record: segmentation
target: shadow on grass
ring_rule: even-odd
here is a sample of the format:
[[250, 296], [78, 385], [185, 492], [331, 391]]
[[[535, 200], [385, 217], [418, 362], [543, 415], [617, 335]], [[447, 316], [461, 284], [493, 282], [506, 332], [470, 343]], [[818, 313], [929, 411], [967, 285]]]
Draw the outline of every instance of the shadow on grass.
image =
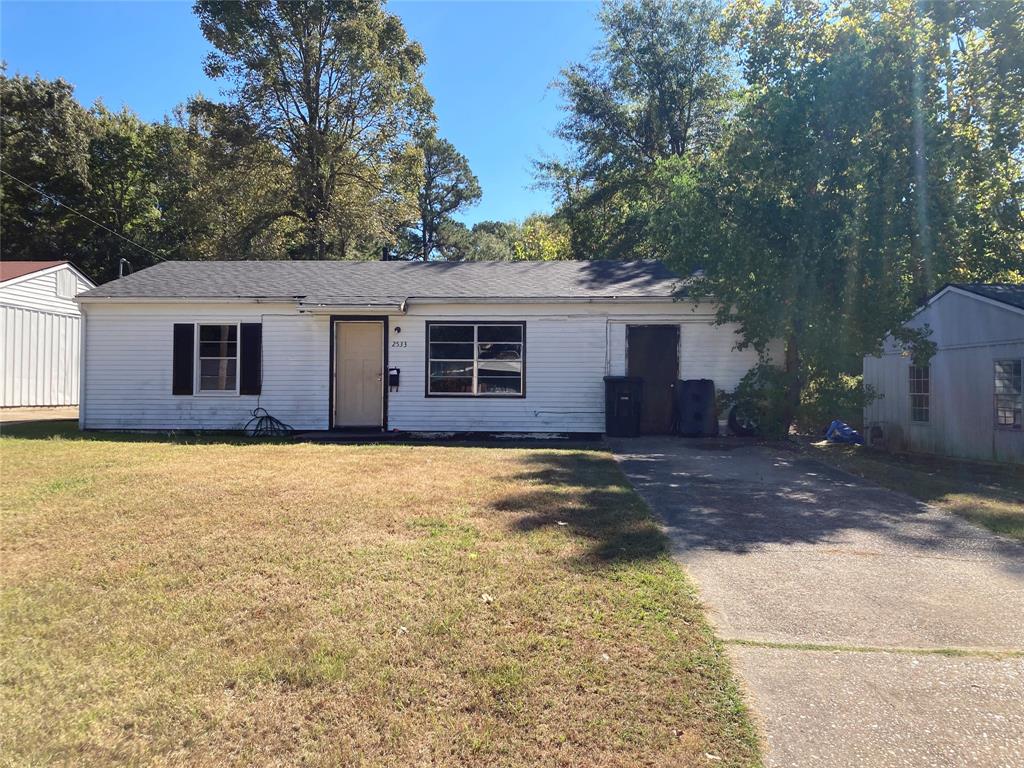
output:
[[522, 457], [527, 469], [514, 476], [522, 490], [493, 502], [491, 508], [500, 513], [516, 515], [508, 524], [515, 531], [527, 533], [543, 529], [567, 528], [570, 532], [591, 542], [586, 552], [577, 562], [583, 565], [603, 565], [657, 559], [668, 552], [667, 538], [642, 501], [631, 488], [610, 456], [605, 454], [547, 450], [535, 452]]

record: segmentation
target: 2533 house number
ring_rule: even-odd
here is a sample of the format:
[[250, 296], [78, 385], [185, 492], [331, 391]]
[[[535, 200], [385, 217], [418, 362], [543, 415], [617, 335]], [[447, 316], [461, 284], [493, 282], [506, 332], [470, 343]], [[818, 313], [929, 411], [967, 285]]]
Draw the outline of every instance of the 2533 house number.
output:
[[397, 341], [392, 341], [391, 348], [404, 348], [408, 346], [408, 341], [399, 341], [395, 340]]

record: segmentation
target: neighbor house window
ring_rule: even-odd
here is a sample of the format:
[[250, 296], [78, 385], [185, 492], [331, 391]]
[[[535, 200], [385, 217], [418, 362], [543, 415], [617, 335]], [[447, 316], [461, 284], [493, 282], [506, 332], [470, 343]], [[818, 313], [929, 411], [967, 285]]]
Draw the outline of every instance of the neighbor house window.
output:
[[1016, 429], [1021, 429], [1024, 421], [1024, 372], [1024, 362], [1020, 359], [995, 360], [994, 369], [994, 394], [995, 423], [997, 427]]
[[911, 365], [909, 369], [909, 383], [911, 418], [912, 422], [928, 422], [930, 406], [930, 366], [917, 366]]
[[238, 389], [238, 326], [234, 324], [220, 325], [211, 325], [199, 324], [197, 328], [198, 342], [197, 346], [198, 362], [197, 366], [198, 392], [217, 393], [236, 393]]
[[524, 395], [523, 367], [525, 336], [525, 323], [427, 323], [428, 349], [427, 394], [445, 396], [515, 397]]

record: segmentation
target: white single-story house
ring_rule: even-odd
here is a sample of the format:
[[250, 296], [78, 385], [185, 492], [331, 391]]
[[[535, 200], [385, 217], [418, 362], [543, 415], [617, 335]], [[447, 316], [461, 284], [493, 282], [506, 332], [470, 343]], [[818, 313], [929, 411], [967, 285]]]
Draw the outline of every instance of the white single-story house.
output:
[[1021, 372], [1024, 365], [1024, 285], [986, 284], [950, 284], [935, 293], [905, 325], [916, 330], [928, 326], [937, 351], [926, 366], [917, 366], [892, 338], [886, 338], [881, 356], [869, 356], [864, 358], [864, 384], [879, 395], [864, 408], [865, 430], [870, 441], [872, 433], [896, 448], [973, 459], [1024, 463], [1024, 389]]
[[643, 432], [666, 432], [670, 430], [672, 385], [679, 378], [711, 378], [719, 389], [732, 390], [758, 358], [752, 350], [737, 351], [736, 328], [714, 324], [715, 306], [708, 301], [673, 300], [680, 281], [658, 262], [590, 262], [199, 261], [162, 263], [81, 294], [84, 353], [80, 423], [83, 429], [234, 430], [242, 428], [257, 405], [297, 430], [376, 429], [415, 432], [538, 432], [603, 433], [605, 375], [645, 376]]
[[35, 406], [70, 406], [78, 403], [79, 389], [80, 310], [74, 299], [79, 293], [94, 287], [94, 283], [68, 261], [2, 261], [0, 265], [0, 394], [0, 407]]

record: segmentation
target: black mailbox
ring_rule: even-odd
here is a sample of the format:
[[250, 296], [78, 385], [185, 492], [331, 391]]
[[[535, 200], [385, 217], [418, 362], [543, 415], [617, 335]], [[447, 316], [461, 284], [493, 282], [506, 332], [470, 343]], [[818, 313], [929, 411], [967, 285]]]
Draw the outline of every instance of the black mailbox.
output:
[[619, 437], [635, 436], [639, 434], [642, 399], [643, 379], [638, 377], [616, 376], [605, 376], [605, 412], [606, 420], [605, 431], [608, 436]]
[[388, 368], [388, 383], [389, 391], [396, 391], [399, 389], [400, 377], [400, 368]]

